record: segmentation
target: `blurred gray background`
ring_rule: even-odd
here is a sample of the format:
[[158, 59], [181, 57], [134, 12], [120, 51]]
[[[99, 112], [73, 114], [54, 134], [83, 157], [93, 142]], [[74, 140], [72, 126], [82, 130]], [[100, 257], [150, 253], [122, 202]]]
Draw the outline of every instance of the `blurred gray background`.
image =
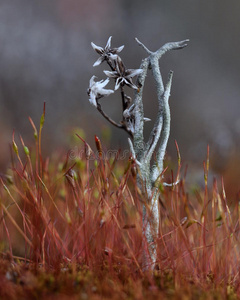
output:
[[[46, 100], [46, 121], [44, 131], [44, 143], [51, 152], [58, 147], [69, 148], [69, 137], [76, 126], [85, 130], [87, 140], [91, 145], [95, 133], [101, 137], [102, 128], [109, 125], [102, 117], [88, 102], [87, 90], [90, 77], [95, 74], [100, 79], [106, 78], [102, 71], [108, 66], [92, 67], [98, 56], [91, 46], [91, 42], [104, 47], [108, 38], [112, 34], [112, 46], [126, 45], [120, 56], [128, 68], [138, 68], [141, 61], [147, 54], [136, 43], [133, 38], [137, 37], [149, 48], [154, 51], [166, 42], [183, 40], [187, 38], [191, 40], [188, 47], [182, 50], [167, 53], [160, 62], [163, 77], [166, 81], [169, 70], [175, 71], [170, 101], [172, 116], [171, 137], [169, 142], [168, 153], [172, 156], [176, 155], [174, 139], [178, 141], [183, 160], [198, 163], [204, 161], [206, 154], [206, 147], [209, 142], [212, 159], [212, 164], [215, 170], [223, 172], [231, 157], [239, 158], [240, 138], [240, 58], [240, 0], [184, 0], [123, 0], [119, 1], [109, 0], [43, 0], [39, 1], [25, 0], [0, 0], [0, 124], [1, 128], [0, 137], [1, 144], [0, 155], [0, 163], [5, 163], [8, 150], [8, 146], [13, 128], [27, 140], [32, 141], [32, 130], [28, 120], [29, 115], [38, 125], [44, 102]], [[154, 119], [156, 108], [156, 99], [154, 87], [149, 74], [144, 96], [146, 116]], [[102, 100], [104, 107], [114, 119], [120, 120], [119, 107], [120, 96], [116, 94]], [[127, 147], [125, 132], [112, 128], [111, 147]], [[146, 136], [152, 125], [147, 123]]]

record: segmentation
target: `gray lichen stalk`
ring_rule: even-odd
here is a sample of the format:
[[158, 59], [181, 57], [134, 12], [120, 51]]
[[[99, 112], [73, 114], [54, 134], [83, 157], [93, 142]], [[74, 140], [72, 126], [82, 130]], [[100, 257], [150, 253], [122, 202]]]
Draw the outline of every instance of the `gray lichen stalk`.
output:
[[[162, 180], [163, 164], [170, 132], [170, 120], [171, 120], [169, 103], [173, 74], [171, 70], [165, 87], [160, 71], [159, 62], [160, 58], [168, 51], [181, 49], [187, 46], [188, 40], [177, 42], [168, 43], [163, 46], [154, 52], [150, 51], [146, 46], [137, 39], [137, 43], [147, 52], [148, 57], [143, 59], [139, 69], [127, 69], [118, 54], [123, 48], [123, 46], [111, 49], [111, 36], [104, 49], [92, 43], [93, 47], [100, 56], [98, 60], [94, 65], [98, 65], [105, 60], [110, 67], [111, 71], [104, 71], [105, 75], [115, 80], [115, 91], [120, 89], [120, 95], [122, 99], [122, 121], [118, 123], [111, 119], [102, 109], [99, 101], [102, 97], [107, 96], [114, 91], [103, 89], [109, 80], [101, 81], [97, 83], [90, 81], [89, 93], [90, 97], [89, 101], [96, 106], [100, 113], [113, 125], [124, 130], [130, 135], [129, 144], [133, 159], [135, 160], [138, 172], [137, 177], [137, 183], [144, 200], [143, 207], [143, 269], [154, 268], [157, 262], [157, 240], [159, 233], [159, 185]], [[157, 91], [158, 111], [157, 116], [147, 142], [144, 141], [144, 122], [151, 120], [144, 117], [143, 95], [143, 91], [147, 74], [151, 68]], [[126, 86], [134, 90], [134, 99], [126, 95], [124, 90]], [[137, 76], [136, 84], [132, 82], [134, 76]]]

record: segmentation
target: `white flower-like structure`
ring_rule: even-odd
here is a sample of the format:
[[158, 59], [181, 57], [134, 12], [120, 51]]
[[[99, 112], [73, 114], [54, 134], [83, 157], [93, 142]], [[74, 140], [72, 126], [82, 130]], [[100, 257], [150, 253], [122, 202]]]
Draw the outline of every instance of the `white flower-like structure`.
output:
[[103, 88], [108, 84], [109, 80], [109, 78], [108, 78], [105, 80], [103, 80], [96, 82], [95, 81], [96, 76], [92, 76], [89, 83], [88, 95], [90, 96], [89, 101], [93, 106], [97, 107], [97, 100], [104, 96], [108, 96], [115, 92], [112, 90]]
[[118, 55], [116, 62], [116, 71], [107, 71], [105, 70], [104, 72], [108, 77], [113, 78], [116, 80], [115, 89], [116, 90], [121, 86], [127, 85], [128, 86], [134, 89], [138, 89], [138, 87], [133, 83], [132, 78], [137, 75], [141, 74], [143, 70], [141, 69], [126, 69], [120, 57]]
[[123, 50], [124, 46], [124, 45], [121, 46], [117, 48], [111, 48], [111, 42], [112, 36], [110, 36], [105, 47], [106, 48], [103, 48], [94, 44], [92, 41], [91, 44], [93, 48], [100, 56], [98, 60], [93, 64], [94, 67], [99, 65], [104, 61], [106, 60], [107, 61], [111, 60], [112, 61], [116, 60], [118, 56], [117, 54]]

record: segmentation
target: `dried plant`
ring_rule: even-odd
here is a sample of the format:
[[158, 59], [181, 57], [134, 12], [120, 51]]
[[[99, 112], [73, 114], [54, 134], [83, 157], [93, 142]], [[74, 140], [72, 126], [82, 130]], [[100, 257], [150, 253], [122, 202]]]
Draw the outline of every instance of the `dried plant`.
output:
[[[92, 43], [92, 47], [101, 57], [92, 66], [96, 66], [105, 61], [109, 66], [112, 71], [103, 71], [107, 76], [115, 80], [115, 91], [120, 89], [122, 104], [122, 121], [118, 123], [111, 119], [103, 110], [99, 101], [102, 97], [113, 93], [113, 91], [102, 89], [108, 82], [107, 79], [98, 83], [92, 84], [94, 76], [91, 78], [88, 93], [91, 96], [89, 100], [108, 121], [113, 125], [126, 131], [130, 135], [129, 142], [130, 150], [138, 168], [138, 185], [146, 200], [143, 205], [143, 232], [146, 239], [147, 246], [144, 255], [144, 263], [146, 266], [155, 265], [157, 252], [155, 239], [158, 237], [159, 219], [159, 205], [158, 200], [160, 192], [159, 185], [162, 180], [163, 167], [163, 163], [170, 132], [170, 116], [169, 99], [172, 82], [173, 72], [170, 71], [166, 85], [164, 85], [159, 66], [159, 59], [167, 52], [171, 50], [177, 50], [186, 47], [189, 40], [167, 43], [155, 52], [151, 51], [136, 38], [136, 42], [147, 52], [148, 57], [143, 60], [139, 69], [127, 69], [119, 55], [124, 46], [116, 48], [111, 48], [111, 37], [110, 37], [105, 48], [100, 47]], [[157, 89], [158, 111], [157, 116], [148, 140], [145, 143], [143, 133], [145, 121], [150, 121], [150, 119], [144, 117], [143, 98], [143, 92], [145, 80], [149, 69], [151, 68]], [[132, 88], [135, 92], [133, 101], [125, 92], [125, 86]], [[133, 83], [133, 77], [137, 76], [136, 84]]]
[[[138, 71], [128, 70], [117, 56], [123, 47], [111, 49], [111, 37], [104, 49], [93, 44], [101, 58], [94, 65], [105, 61], [109, 63], [111, 73], [106, 73], [116, 80], [115, 87], [124, 97], [121, 128], [127, 131], [131, 137], [129, 141], [132, 155], [127, 164], [120, 156], [120, 151], [109, 158], [99, 138], [95, 137], [97, 152], [93, 151], [90, 146], [83, 138], [84, 132], [79, 129], [77, 136], [84, 143], [80, 149], [70, 149], [66, 156], [57, 151], [46, 157], [42, 153], [42, 134], [45, 118], [45, 104], [39, 127], [29, 118], [33, 131], [35, 143], [30, 145], [21, 137], [12, 136], [11, 164], [6, 173], [0, 173], [0, 299], [104, 299], [182, 299], [238, 299], [240, 295], [240, 278], [239, 273], [240, 251], [239, 237], [240, 227], [240, 194], [236, 195], [236, 199], [227, 198], [223, 181], [220, 183], [215, 177], [210, 188], [209, 183], [209, 146], [204, 166], [202, 187], [188, 184], [185, 171], [180, 181], [178, 180], [182, 165], [177, 143], [178, 167], [175, 183], [167, 184], [163, 182], [163, 173], [167, 182], [169, 178], [163, 167], [163, 160], [169, 134], [170, 117], [168, 101], [172, 77], [172, 71], [165, 88], [162, 84], [158, 61], [162, 54], [171, 49], [178, 49], [185, 46], [186, 42], [173, 43], [167, 44], [155, 53], [151, 53], [145, 46], [138, 42], [149, 54]], [[143, 113], [142, 92], [148, 68], [152, 68], [158, 91], [159, 111], [158, 116], [148, 141], [143, 143], [143, 125], [146, 120]], [[90, 102], [101, 111], [100, 98], [115, 93], [105, 88], [110, 79], [97, 81], [92, 77], [89, 90]], [[136, 92], [133, 102], [125, 92], [126, 85]], [[159, 268], [152, 272], [152, 267], [157, 264]], [[137, 82], [132, 80], [137, 71]]]

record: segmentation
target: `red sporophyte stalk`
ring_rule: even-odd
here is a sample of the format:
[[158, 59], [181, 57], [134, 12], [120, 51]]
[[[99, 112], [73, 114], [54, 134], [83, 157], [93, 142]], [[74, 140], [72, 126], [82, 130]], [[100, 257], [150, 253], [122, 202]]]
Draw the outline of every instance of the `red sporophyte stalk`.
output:
[[[205, 291], [212, 286], [221, 289], [221, 294], [228, 293], [230, 285], [239, 294], [238, 260], [239, 206], [229, 207], [223, 181], [220, 188], [215, 178], [211, 189], [208, 182], [209, 158], [208, 153], [203, 176], [204, 188], [190, 191], [187, 183], [188, 175], [186, 171], [177, 185], [159, 183], [161, 191], [159, 198], [160, 211], [159, 234], [156, 238], [157, 246], [157, 260], [158, 270], [148, 273], [142, 269], [143, 234], [142, 229], [142, 203], [147, 201], [137, 185], [134, 169], [137, 163], [133, 157], [125, 161], [118, 160], [118, 154], [111, 160], [104, 156], [102, 144], [99, 138], [95, 139], [98, 156], [80, 136], [83, 149], [82, 156], [72, 158], [68, 155], [62, 159], [57, 153], [48, 158], [39, 158], [39, 138], [35, 138], [35, 148], [27, 145], [21, 136], [19, 146], [13, 133], [13, 149], [15, 154], [11, 171], [6, 177], [2, 176], [0, 182], [0, 206], [1, 210], [0, 237], [4, 244], [2, 255], [6, 257], [10, 256], [12, 262], [23, 261], [27, 265], [34, 265], [36, 270], [52, 270], [57, 274], [71, 272], [73, 278], [78, 278], [81, 269], [91, 273], [99, 280], [107, 277], [114, 282], [114, 290], [120, 289], [134, 281], [132, 289], [137, 295], [140, 283], [147, 282], [141, 287], [149, 291], [166, 290], [169, 286], [177, 291], [180, 286], [192, 291], [195, 286]], [[164, 181], [177, 182], [182, 174], [182, 164], [179, 149], [176, 142], [178, 164], [175, 171], [164, 169]], [[31, 119], [34, 137], [38, 136], [35, 125]]]

